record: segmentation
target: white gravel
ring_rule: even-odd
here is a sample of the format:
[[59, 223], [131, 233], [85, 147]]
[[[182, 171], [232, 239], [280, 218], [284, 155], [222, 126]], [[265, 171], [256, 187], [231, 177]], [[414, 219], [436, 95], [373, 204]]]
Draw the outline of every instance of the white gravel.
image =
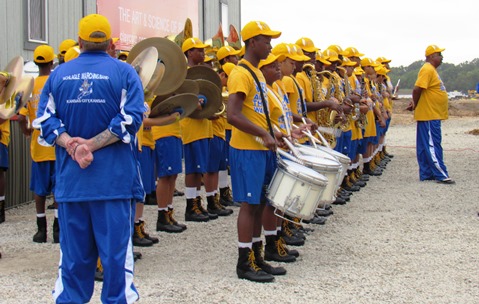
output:
[[[159, 233], [160, 244], [147, 248], [135, 249], [142, 252], [143, 258], [136, 263], [135, 282], [144, 303], [479, 303], [479, 189], [478, 185], [479, 137], [465, 133], [479, 127], [479, 118], [453, 118], [443, 123], [443, 145], [446, 165], [457, 185], [443, 185], [432, 182], [419, 182], [415, 154], [415, 124], [393, 125], [388, 136], [389, 152], [396, 155], [381, 177], [372, 177], [366, 188], [355, 194], [346, 206], [334, 206], [334, 214], [324, 226], [310, 225], [316, 230], [309, 235], [305, 246], [298, 248], [302, 255], [296, 263], [284, 265], [289, 273], [270, 284], [259, 284], [237, 279], [235, 269], [237, 256], [236, 239], [236, 207], [234, 215], [208, 223], [188, 223], [188, 230], [180, 234]], [[0, 251], [4, 257], [0, 260], [0, 303], [52, 303], [51, 291], [55, 280], [59, 255], [58, 245], [51, 243], [51, 229], [48, 244], [36, 244], [31, 240], [35, 230], [35, 204], [31, 203], [7, 212], [7, 221], [0, 225]], [[150, 232], [155, 236], [156, 210], [155, 206], [145, 206], [145, 214]], [[184, 198], [175, 198], [178, 219], [182, 220], [185, 203]], [[92, 303], [98, 303], [102, 283], [96, 283]], [[50, 228], [54, 214], [49, 210], [47, 216]], [[181, 181], [177, 187], [184, 187]]]

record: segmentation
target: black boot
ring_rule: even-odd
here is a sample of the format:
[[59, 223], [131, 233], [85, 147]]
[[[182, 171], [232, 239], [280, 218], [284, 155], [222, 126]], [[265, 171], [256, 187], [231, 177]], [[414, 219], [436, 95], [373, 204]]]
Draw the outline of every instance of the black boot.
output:
[[288, 248], [284, 239], [281, 235], [281, 232], [277, 232], [280, 233], [276, 236], [278, 241], [282, 244], [281, 245], [283, 248], [287, 253], [289, 255], [293, 256], [297, 258], [300, 255], [298, 251], [294, 249], [290, 249]]
[[198, 203], [196, 198], [192, 199], [187, 199], [187, 201], [185, 213], [185, 221], [205, 222], [209, 221], [209, 216], [204, 214], [203, 213], [198, 206]]
[[168, 215], [170, 219], [170, 220], [173, 224], [174, 225], [178, 226], [183, 229], [181, 230], [186, 230], [187, 228], [188, 227], [184, 224], [177, 222], [173, 215], [174, 213], [174, 209], [172, 208], [168, 208]]
[[229, 187], [224, 187], [226, 188], [220, 188], [220, 203], [224, 206], [233, 206], [235, 205], [232, 197], [231, 190]]
[[245, 279], [256, 282], [274, 282], [274, 276], [268, 273], [263, 270], [256, 264], [255, 257], [253, 250], [249, 248], [238, 248], [239, 255], [236, 270], [238, 278]]
[[305, 244], [305, 240], [294, 235], [290, 228], [289, 227], [288, 223], [285, 223], [288, 221], [283, 221], [282, 227], [281, 231], [283, 239], [284, 239], [286, 244], [288, 245], [295, 246], [302, 246]]
[[134, 226], [134, 230], [132, 238], [132, 242], [134, 246], [143, 247], [148, 247], [153, 245], [153, 242], [145, 238], [142, 232], [140, 227], [140, 223], [135, 223]]
[[158, 231], [164, 231], [170, 233], [178, 233], [183, 232], [182, 228], [172, 223], [169, 216], [169, 212], [166, 210], [160, 210], [162, 211], [158, 211], [158, 216], [157, 220], [156, 229]]
[[261, 269], [267, 273], [274, 275], [285, 275], [287, 271], [282, 267], [274, 267], [266, 262], [263, 257], [263, 245], [262, 241], [258, 241], [260, 242], [253, 243], [252, 246], [253, 251], [255, 256], [256, 263]]
[[0, 201], [0, 223], [6, 222], [5, 221], [5, 200], [1, 200], [3, 201]]
[[144, 205], [157, 205], [156, 194], [156, 192], [152, 192], [154, 193], [147, 194], [145, 197]]
[[292, 255], [289, 255], [283, 247], [278, 238], [276, 235], [270, 235], [265, 237], [266, 238], [265, 255], [265, 260], [270, 261], [284, 262], [287, 263], [294, 262], [296, 261], [296, 257]]
[[139, 221], [140, 225], [140, 229], [145, 239], [149, 240], [154, 244], [159, 243], [159, 239], [155, 237], [150, 236], [146, 231], [145, 226], [146, 225], [144, 221], [141, 220]]
[[37, 217], [37, 224], [38, 230], [36, 233], [33, 237], [33, 242], [40, 243], [45, 243], [47, 240], [47, 222], [46, 217]]
[[220, 202], [220, 198], [218, 194], [214, 195], [216, 196], [208, 196], [207, 199], [207, 209], [208, 213], [211, 213], [216, 214], [219, 216], [228, 216], [232, 214], [234, 210], [225, 208]]
[[60, 228], [58, 220], [58, 218], [54, 218], [53, 229], [53, 243], [59, 243], [60, 233]]
[[98, 256], [97, 262], [97, 266], [96, 268], [94, 280], [97, 281], [103, 281], [104, 278], [103, 273], [103, 269], [101, 261], [99, 257]]
[[208, 212], [203, 206], [202, 201], [202, 197], [200, 196], [198, 196], [196, 197], [197, 205], [199, 209], [204, 215], [208, 216], [209, 219], [212, 220], [218, 219], [218, 214]]

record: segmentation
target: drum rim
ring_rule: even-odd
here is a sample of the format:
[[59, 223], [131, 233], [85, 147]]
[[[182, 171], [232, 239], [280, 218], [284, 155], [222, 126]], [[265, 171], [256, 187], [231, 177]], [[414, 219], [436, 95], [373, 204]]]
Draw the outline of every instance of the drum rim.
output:
[[[278, 162], [278, 168], [282, 169], [287, 173], [295, 177], [302, 177], [308, 181], [318, 186], [325, 186], [329, 183], [329, 179], [323, 174], [307, 166], [305, 166], [291, 160], [287, 160], [281, 159]], [[314, 173], [318, 175], [319, 176], [313, 176], [292, 170], [293, 166], [287, 166], [288, 162], [298, 165], [313, 171]]]

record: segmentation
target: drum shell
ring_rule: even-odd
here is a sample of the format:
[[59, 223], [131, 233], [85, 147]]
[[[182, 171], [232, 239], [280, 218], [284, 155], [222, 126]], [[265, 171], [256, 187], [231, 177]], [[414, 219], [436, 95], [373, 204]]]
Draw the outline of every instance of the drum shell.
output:
[[336, 193], [338, 189], [338, 180], [341, 178], [342, 168], [341, 164], [335, 159], [320, 157], [309, 155], [301, 155], [300, 158], [306, 166], [327, 177], [328, 181], [328, 184], [322, 194], [320, 201], [324, 203], [331, 203], [335, 201], [336, 197]]
[[311, 219], [320, 201], [322, 194], [328, 183], [327, 178], [311, 169], [288, 160], [279, 160], [278, 167], [267, 190], [267, 196], [272, 206], [290, 216], [305, 219]]

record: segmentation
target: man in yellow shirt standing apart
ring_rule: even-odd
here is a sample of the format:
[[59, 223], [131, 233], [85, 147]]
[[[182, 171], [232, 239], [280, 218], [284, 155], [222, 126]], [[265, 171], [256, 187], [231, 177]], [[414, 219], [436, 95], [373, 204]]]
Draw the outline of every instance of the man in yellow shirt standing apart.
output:
[[436, 70], [441, 65], [443, 58], [442, 53], [445, 49], [441, 48], [436, 45], [429, 45], [426, 50], [426, 62], [420, 70], [412, 94], [413, 100], [408, 109], [414, 111], [414, 117], [417, 122], [417, 141], [416, 146], [419, 169], [419, 177], [421, 181], [428, 180], [435, 180], [439, 183], [448, 184], [453, 184], [456, 182], [450, 178], [443, 160], [443, 150], [441, 144], [442, 139], [441, 130], [441, 120], [448, 119], [448, 98], [445, 86]]

